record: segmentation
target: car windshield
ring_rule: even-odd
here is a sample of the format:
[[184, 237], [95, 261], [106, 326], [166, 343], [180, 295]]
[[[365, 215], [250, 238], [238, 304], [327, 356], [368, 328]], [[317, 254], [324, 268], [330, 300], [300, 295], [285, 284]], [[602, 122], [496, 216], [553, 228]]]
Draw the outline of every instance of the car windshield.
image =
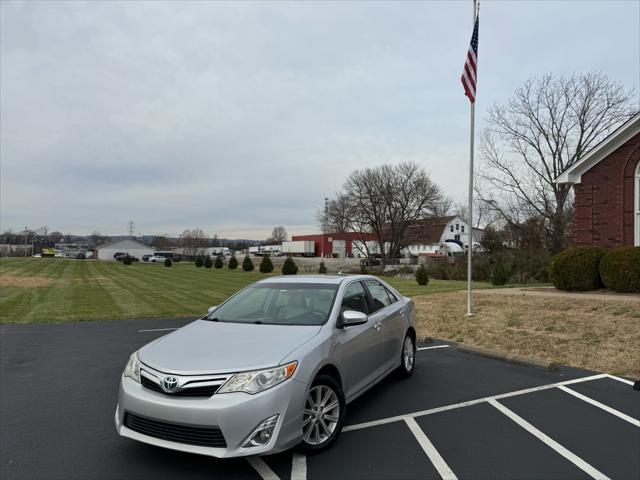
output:
[[205, 317], [210, 320], [226, 322], [268, 324], [275, 325], [322, 325], [327, 321], [332, 307], [337, 289], [337, 285], [323, 284], [277, 283], [266, 283], [251, 286], [242, 291]]

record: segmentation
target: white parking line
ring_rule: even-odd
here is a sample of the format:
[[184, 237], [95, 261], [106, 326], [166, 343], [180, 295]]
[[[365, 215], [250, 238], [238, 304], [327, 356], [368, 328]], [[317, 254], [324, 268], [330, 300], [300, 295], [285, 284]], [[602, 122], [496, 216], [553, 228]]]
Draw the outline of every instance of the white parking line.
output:
[[278, 476], [261, 458], [256, 456], [248, 457], [247, 458], [248, 463], [253, 467], [263, 480], [281, 480]]
[[494, 399], [488, 400], [488, 402], [502, 413], [561, 455], [586, 473], [594, 479], [608, 479], [608, 477], [579, 457], [539, 430], [524, 419]]
[[291, 480], [307, 480], [307, 471], [306, 456], [294, 451], [292, 459], [292, 465]]
[[348, 426], [344, 427], [342, 431], [351, 431], [405, 420], [407, 418], [413, 418], [459, 408], [470, 406], [489, 401], [521, 395], [545, 390], [559, 386], [590, 381], [607, 377], [607, 374], [598, 374], [590, 376], [574, 379], [516, 391], [496, 395], [444, 406], [395, 416]]
[[176, 330], [180, 328], [181, 327], [177, 327], [175, 328], [166, 328], [152, 329], [148, 329], [138, 330], [139, 333], [144, 332], [150, 332], [163, 331], [167, 331]]
[[589, 403], [601, 409], [626, 421], [636, 426], [636, 427], [640, 427], [640, 421], [632, 417], [610, 407], [578, 392], [565, 386], [561, 385], [556, 387], [567, 393], [572, 395], [577, 398]]
[[442, 348], [447, 348], [451, 345], [436, 345], [438, 346], [422, 347], [417, 348], [418, 351], [423, 350], [435, 349]]
[[415, 418], [405, 418], [404, 420], [407, 425], [435, 468], [436, 468], [441, 477], [446, 480], [457, 480], [456, 476], [446, 463], [427, 436], [414, 419]]
[[604, 375], [608, 378], [622, 382], [632, 386], [634, 385], [634, 382], [626, 379], [608, 374]]

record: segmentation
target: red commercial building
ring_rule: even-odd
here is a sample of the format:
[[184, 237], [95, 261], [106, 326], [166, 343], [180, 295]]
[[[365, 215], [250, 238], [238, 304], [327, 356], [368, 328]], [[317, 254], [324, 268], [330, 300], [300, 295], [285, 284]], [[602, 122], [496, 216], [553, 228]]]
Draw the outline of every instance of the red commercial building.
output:
[[638, 113], [601, 142], [589, 152], [578, 162], [558, 177], [557, 183], [574, 184], [575, 200], [575, 217], [573, 229], [574, 242], [578, 245], [588, 245], [612, 248], [622, 246], [640, 245], [640, 113]]
[[[367, 241], [373, 241], [377, 238], [372, 234], [348, 232], [341, 232], [339, 233], [333, 233], [309, 235], [304, 235], [292, 236], [292, 241], [298, 241], [305, 240], [314, 242], [315, 249], [314, 256], [318, 257], [323, 256], [353, 257], [364, 256], [363, 252], [357, 250], [357, 245]], [[356, 241], [356, 247], [353, 246]]]

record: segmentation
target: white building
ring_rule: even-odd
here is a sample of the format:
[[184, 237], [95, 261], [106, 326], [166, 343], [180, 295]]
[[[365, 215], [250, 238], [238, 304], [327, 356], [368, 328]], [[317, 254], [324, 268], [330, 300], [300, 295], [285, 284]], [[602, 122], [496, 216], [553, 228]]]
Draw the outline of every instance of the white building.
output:
[[95, 250], [97, 253], [97, 258], [100, 260], [115, 260], [113, 256], [117, 253], [124, 253], [137, 258], [141, 260], [143, 255], [153, 255], [155, 250], [147, 245], [134, 239], [126, 239], [124, 240], [115, 241], [104, 245], [98, 246]]
[[[470, 231], [468, 223], [458, 216], [448, 216], [422, 220], [415, 223], [407, 228], [406, 236], [410, 244], [401, 251], [404, 255], [412, 255], [442, 254], [444, 244], [452, 241], [459, 244], [464, 250], [468, 249]], [[473, 232], [472, 236], [474, 249], [480, 248], [483, 237], [484, 230], [473, 227]]]

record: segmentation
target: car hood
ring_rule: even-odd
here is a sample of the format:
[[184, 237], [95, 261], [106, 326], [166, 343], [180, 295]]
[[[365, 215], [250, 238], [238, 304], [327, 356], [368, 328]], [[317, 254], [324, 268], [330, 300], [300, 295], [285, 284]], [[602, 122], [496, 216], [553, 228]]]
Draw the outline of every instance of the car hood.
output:
[[166, 373], [189, 374], [206, 374], [227, 373], [265, 368], [278, 365], [286, 355], [314, 337], [320, 332], [322, 326], [263, 325], [198, 320], [141, 348], [138, 353], [141, 362]]

